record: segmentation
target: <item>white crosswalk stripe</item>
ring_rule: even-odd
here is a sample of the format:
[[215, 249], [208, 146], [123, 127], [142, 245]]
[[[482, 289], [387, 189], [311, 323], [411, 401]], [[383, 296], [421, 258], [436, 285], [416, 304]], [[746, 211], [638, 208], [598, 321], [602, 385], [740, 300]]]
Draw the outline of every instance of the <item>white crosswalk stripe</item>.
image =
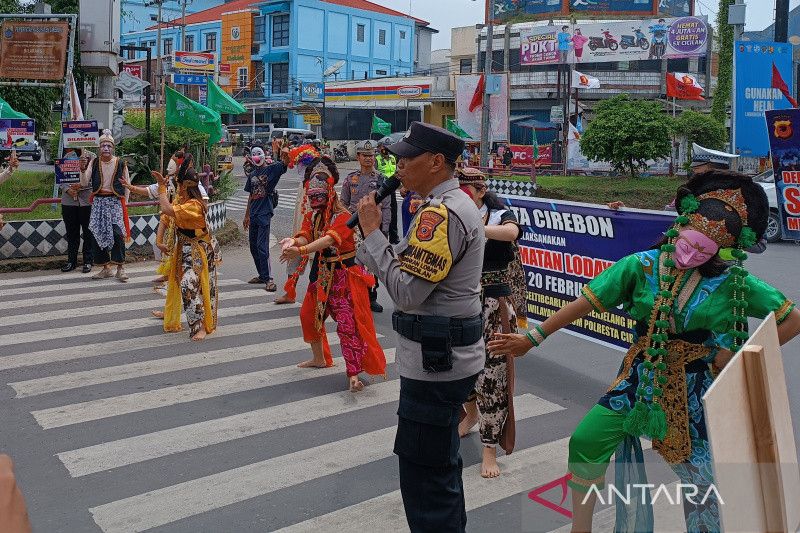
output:
[[[83, 274], [77, 270], [67, 273], [49, 275], [30, 275], [23, 277], [0, 279], [0, 288], [4, 289], [24, 285], [34, 285], [46, 282], [61, 282], [75, 280], [89, 280], [92, 274]], [[145, 264], [131, 266], [125, 265], [125, 271], [129, 274], [150, 273], [154, 273], [156, 266], [154, 263], [149, 262]], [[59, 287], [58, 285], [51, 285], [48, 290], [53, 290]], [[19, 289], [28, 292], [29, 288]], [[1, 297], [8, 293], [0, 293]]]
[[[64, 514], [80, 514], [105, 532], [142, 531], [155, 527], [187, 532], [182, 524], [221, 513], [258, 498], [272, 498], [281, 491], [314, 486], [327, 476], [345, 480], [360, 468], [391, 457], [397, 419], [394, 413], [400, 386], [395, 369], [394, 332], [379, 334], [389, 366], [389, 380], [372, 376], [358, 395], [346, 391], [345, 363], [339, 354], [339, 338], [329, 333], [336, 366], [323, 369], [297, 368], [296, 363], [310, 356], [299, 327], [298, 304], [275, 306], [272, 295], [233, 279], [220, 279], [220, 328], [201, 343], [191, 343], [187, 333], [166, 334], [148, 312], [164, 302], [150, 287], [155, 265], [151, 262], [128, 269], [135, 276], [128, 285], [98, 284], [68, 308], [47, 283], [68, 279], [58, 287], [83, 288], [80, 276], [39, 276], [0, 280], [0, 293], [17, 298], [0, 319], [0, 378], [14, 396], [10, 410], [24, 412], [30, 442], [48, 442], [40, 461], [59, 461], [64, 467], [47, 472], [54, 488], [83, 490], [81, 509], [63, 509]], [[464, 477], [468, 510], [486, 506], [550, 480], [566, 465], [566, 438], [527, 448], [519, 441], [514, 455], [499, 458], [504, 475], [490, 482], [479, 477], [479, 465], [465, 466]], [[362, 530], [407, 530], [400, 492], [374, 482], [364, 493], [366, 498], [331, 512], [329, 507], [303, 514], [289, 508], [285, 531], [351, 531], [355, 523]], [[520, 390], [514, 400], [518, 422], [566, 411], [566, 407]], [[201, 473], [162, 471], [157, 465], [188, 461], [201, 464], [227, 446], [246, 447], [240, 461], [219, 468], [212, 459]], [[277, 454], [252, 452], [253, 442], [273, 439], [309, 424], [314, 427], [311, 443], [297, 442]], [[371, 427], [353, 433], [353, 422], [371, 419]], [[138, 479], [138, 484], [108, 486], [130, 477]], [[280, 193], [294, 210], [293, 190]], [[261, 531], [276, 527], [254, 521], [250, 526]], [[35, 344], [65, 338], [65, 346]], [[115, 317], [113, 334], [109, 332], [108, 317]], [[294, 387], [290, 397], [281, 397], [288, 385]], [[84, 523], [63, 530], [86, 530]], [[334, 438], [317, 439], [315, 434], [331, 434]], [[247, 395], [254, 401], [233, 401]], [[38, 494], [49, 487], [30, 488]]]

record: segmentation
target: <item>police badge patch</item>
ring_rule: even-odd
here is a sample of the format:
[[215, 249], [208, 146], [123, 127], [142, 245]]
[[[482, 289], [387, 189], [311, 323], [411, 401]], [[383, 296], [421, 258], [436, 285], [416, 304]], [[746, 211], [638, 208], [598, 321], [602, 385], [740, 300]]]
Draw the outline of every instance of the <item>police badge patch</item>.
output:
[[446, 277], [452, 267], [453, 261], [448, 235], [449, 213], [445, 205], [432, 206], [428, 205], [418, 213], [409, 232], [408, 246], [399, 256], [402, 271], [406, 272], [430, 282], [437, 283]]
[[419, 241], [426, 242], [432, 240], [436, 229], [445, 219], [442, 215], [434, 211], [426, 210], [420, 214], [416, 230], [416, 236]]

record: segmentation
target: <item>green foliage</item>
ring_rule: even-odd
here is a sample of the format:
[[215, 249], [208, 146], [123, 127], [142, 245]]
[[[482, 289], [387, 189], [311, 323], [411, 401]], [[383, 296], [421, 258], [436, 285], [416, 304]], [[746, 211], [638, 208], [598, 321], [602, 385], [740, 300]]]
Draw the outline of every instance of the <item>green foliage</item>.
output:
[[589, 124], [580, 141], [581, 151], [591, 160], [609, 162], [617, 172], [630, 174], [634, 178], [638, 169], [646, 168], [646, 161], [669, 157], [671, 149], [670, 133], [672, 124], [671, 118], [664, 114], [661, 105], [656, 102], [629, 99], [628, 95], [619, 95], [598, 104], [595, 118]]
[[214, 191], [210, 196], [210, 202], [220, 201], [224, 201], [231, 197], [239, 188], [238, 180], [234, 176], [232, 172], [228, 170], [222, 172], [218, 180], [214, 184]]
[[726, 123], [728, 105], [731, 99], [733, 66], [734, 29], [728, 22], [729, 5], [736, 0], [719, 0], [719, 5], [717, 17], [717, 40], [719, 44], [719, 68], [717, 80], [717, 86], [713, 98], [711, 116], [719, 123], [723, 125]]
[[[722, 150], [726, 141], [726, 131], [724, 125], [709, 115], [689, 110], [684, 112], [674, 120], [674, 131], [678, 134], [685, 135], [687, 139], [688, 145], [691, 149], [692, 143], [698, 143], [708, 148]], [[687, 156], [691, 151], [687, 150]]]

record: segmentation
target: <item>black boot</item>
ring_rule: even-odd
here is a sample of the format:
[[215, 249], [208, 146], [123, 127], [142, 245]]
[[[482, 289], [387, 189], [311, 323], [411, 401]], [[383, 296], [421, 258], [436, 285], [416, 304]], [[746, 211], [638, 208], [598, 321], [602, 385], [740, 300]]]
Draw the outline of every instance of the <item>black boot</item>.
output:
[[61, 267], [61, 271], [66, 273], [71, 271], [75, 269], [76, 268], [76, 264], [72, 262], [67, 262], [66, 264]]

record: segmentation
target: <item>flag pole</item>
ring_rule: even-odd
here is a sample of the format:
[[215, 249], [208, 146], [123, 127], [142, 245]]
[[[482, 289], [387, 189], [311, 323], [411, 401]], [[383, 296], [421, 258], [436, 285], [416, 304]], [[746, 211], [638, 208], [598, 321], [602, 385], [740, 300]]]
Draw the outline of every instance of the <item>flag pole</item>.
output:
[[676, 97], [673, 96], [672, 101], [672, 114], [673, 118], [676, 118]]
[[162, 118], [160, 138], [160, 151], [159, 168], [159, 172], [164, 172], [164, 159], [165, 137], [166, 117], [166, 113], [165, 84], [164, 76], [162, 74], [161, 79], [161, 85], [160, 89], [162, 102], [164, 102], [162, 110]]

